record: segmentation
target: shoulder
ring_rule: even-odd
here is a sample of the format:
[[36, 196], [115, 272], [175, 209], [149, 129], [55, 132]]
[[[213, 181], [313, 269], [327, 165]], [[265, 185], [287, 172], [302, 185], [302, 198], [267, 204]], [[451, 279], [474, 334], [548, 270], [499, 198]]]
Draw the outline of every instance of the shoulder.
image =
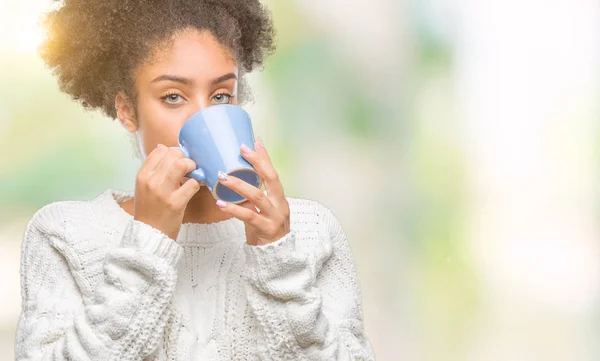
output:
[[57, 201], [46, 205], [36, 211], [28, 223], [25, 233], [36, 232], [44, 234], [56, 235], [62, 233], [68, 218], [68, 214], [72, 212], [75, 213], [85, 207], [85, 203], [80, 201]]
[[72, 200], [58, 201], [50, 203], [37, 210], [27, 224], [25, 233], [36, 233], [49, 236], [64, 236], [64, 233], [71, 227], [90, 223], [102, 219], [101, 214], [107, 212], [107, 197], [111, 197], [111, 190], [107, 190], [94, 198], [89, 200]]
[[[106, 251], [110, 247], [119, 242], [128, 222], [119, 211], [119, 207], [108, 190], [93, 199], [89, 200], [59, 201], [48, 204], [36, 211], [27, 224], [22, 240], [21, 249], [21, 270], [26, 274], [38, 272], [33, 270], [39, 266], [36, 262], [44, 261], [46, 266], [52, 263], [57, 264], [68, 264], [72, 270], [91, 269], [96, 270], [100, 268], [101, 263], [97, 262]], [[109, 202], [111, 198], [114, 205]]]
[[319, 202], [315, 200], [291, 197], [286, 197], [287, 200], [290, 207], [290, 216], [297, 216], [303, 217], [308, 216], [312, 216], [322, 220], [325, 216], [333, 213], [328, 207]]
[[321, 229], [331, 236], [339, 235], [344, 232], [340, 221], [331, 209], [325, 205], [315, 200], [306, 199], [291, 197], [286, 197], [287, 200], [290, 207], [290, 222], [298, 226], [306, 226], [310, 225]]

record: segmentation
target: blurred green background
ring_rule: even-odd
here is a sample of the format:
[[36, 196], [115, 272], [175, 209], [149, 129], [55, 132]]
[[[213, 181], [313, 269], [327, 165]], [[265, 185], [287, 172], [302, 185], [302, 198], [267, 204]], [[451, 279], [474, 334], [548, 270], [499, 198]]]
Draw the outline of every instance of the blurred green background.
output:
[[[365, 0], [361, 1], [269, 0], [278, 31], [278, 51], [268, 60], [264, 71], [249, 75], [255, 101], [246, 106], [252, 117], [256, 134], [261, 135], [273, 155], [288, 195], [317, 200], [331, 208], [342, 221], [354, 251], [362, 289], [366, 331], [380, 360], [600, 360], [598, 341], [600, 281], [598, 132], [600, 63], [600, 4], [588, 0], [520, 1]], [[49, 202], [93, 198], [107, 188], [132, 190], [139, 164], [129, 135], [115, 122], [82, 109], [61, 92], [35, 52], [42, 35], [36, 21], [49, 5], [47, 0], [0, 1], [0, 281], [0, 359], [13, 359], [14, 334], [20, 307], [19, 263], [20, 245], [25, 225], [36, 210]]]

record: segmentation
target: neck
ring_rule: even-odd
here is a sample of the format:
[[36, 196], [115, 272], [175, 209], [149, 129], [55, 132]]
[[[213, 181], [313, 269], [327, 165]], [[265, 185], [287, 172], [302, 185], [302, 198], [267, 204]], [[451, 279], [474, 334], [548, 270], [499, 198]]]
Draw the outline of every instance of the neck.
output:
[[189, 202], [186, 208], [183, 220], [183, 223], [212, 223], [221, 221], [232, 218], [232, 216], [220, 210], [216, 205], [216, 201], [207, 187], [202, 185], [200, 189], [192, 198]]

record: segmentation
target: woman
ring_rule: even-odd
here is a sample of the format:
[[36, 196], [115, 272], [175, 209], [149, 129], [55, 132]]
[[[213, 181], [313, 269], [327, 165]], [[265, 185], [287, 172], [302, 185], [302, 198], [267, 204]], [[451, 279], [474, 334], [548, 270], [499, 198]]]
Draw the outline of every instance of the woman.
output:
[[216, 202], [206, 187], [193, 180], [181, 181], [196, 165], [176, 149], [178, 132], [187, 118], [199, 110], [215, 104], [237, 104], [244, 91], [243, 75], [261, 65], [274, 46], [274, 32], [269, 12], [256, 0], [190, 0], [168, 1], [126, 0], [67, 0], [45, 18], [48, 36], [42, 47], [42, 56], [58, 78], [61, 89], [88, 108], [99, 109], [135, 134], [143, 160], [133, 193], [108, 190], [92, 201], [53, 203], [39, 210], [28, 224], [22, 248], [22, 311], [17, 329], [16, 354], [18, 360], [370, 360], [375, 357], [363, 331], [361, 297], [352, 256], [343, 229], [331, 211], [317, 202], [287, 197], [260, 137], [252, 150], [244, 145], [239, 151], [265, 179], [266, 193], [232, 176], [224, 183], [250, 200], [239, 205]]

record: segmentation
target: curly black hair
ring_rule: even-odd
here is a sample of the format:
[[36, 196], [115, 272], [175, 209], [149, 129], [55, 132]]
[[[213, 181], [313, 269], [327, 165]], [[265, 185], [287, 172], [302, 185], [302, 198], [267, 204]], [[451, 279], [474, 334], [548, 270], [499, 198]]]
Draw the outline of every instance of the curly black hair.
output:
[[211, 32], [219, 42], [231, 51], [237, 62], [242, 75], [262, 66], [266, 57], [275, 51], [275, 31], [269, 10], [257, 0], [63, 0], [59, 7], [45, 15], [44, 21], [47, 37], [40, 47], [40, 55], [57, 77], [60, 89], [87, 108], [100, 110], [113, 119], [117, 117], [114, 104], [116, 94], [121, 90], [135, 100], [134, 72], [149, 56], [156, 45], [168, 45], [175, 33], [190, 27]]

